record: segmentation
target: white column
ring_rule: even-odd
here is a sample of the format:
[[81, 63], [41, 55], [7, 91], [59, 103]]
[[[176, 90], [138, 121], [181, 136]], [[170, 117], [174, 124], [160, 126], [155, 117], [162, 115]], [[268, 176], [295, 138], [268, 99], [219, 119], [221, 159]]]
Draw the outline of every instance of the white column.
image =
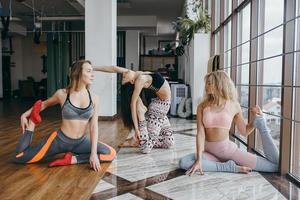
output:
[[190, 86], [191, 88], [192, 106], [193, 115], [196, 115], [197, 107], [203, 97], [205, 86], [204, 78], [207, 73], [207, 64], [209, 59], [210, 51], [210, 34], [205, 34], [197, 33], [194, 35], [194, 39], [192, 42], [190, 49]]
[[131, 69], [131, 66], [133, 66], [133, 70], [139, 70], [139, 35], [139, 31], [133, 30], [127, 30], [126, 33], [126, 42], [125, 40], [126, 50], [125, 52], [126, 56], [126, 68]]
[[[116, 30], [117, 26], [116, 21], [117, 10], [116, 4], [116, 0], [89, 0], [85, 2], [85, 53], [86, 59], [90, 60], [94, 66], [104, 65], [109, 66], [116, 65]], [[112, 74], [100, 72], [96, 72], [94, 82], [92, 86], [92, 91], [100, 96], [100, 104], [98, 112], [98, 116], [108, 117], [112, 117], [117, 113], [116, 104], [116, 94], [117, 96], [116, 87], [116, 74]]]

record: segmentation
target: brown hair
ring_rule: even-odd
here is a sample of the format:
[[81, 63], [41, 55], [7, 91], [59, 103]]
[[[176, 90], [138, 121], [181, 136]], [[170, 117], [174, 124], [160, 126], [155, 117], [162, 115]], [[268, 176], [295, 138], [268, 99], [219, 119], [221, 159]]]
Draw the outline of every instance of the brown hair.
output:
[[[71, 67], [69, 76], [70, 78], [70, 82], [68, 86], [66, 88], [68, 94], [72, 88], [75, 88], [76, 91], [78, 88], [80, 79], [81, 79], [83, 67], [84, 64], [87, 63], [91, 64], [92, 63], [88, 60], [79, 60], [75, 62], [71, 65]], [[89, 89], [89, 86], [87, 86], [87, 89]]]

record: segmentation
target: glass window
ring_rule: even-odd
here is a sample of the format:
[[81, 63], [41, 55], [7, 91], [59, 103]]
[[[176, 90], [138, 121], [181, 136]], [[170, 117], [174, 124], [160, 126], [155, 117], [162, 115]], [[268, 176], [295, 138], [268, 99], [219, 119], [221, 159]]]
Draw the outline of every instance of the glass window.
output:
[[220, 54], [220, 33], [219, 31], [216, 35], [215, 33], [215, 55]]
[[300, 1], [298, 0], [296, 0], [296, 16], [299, 16], [300, 14]]
[[299, 178], [300, 176], [300, 123], [294, 122], [293, 125], [292, 129], [293, 129], [292, 141], [292, 145], [291, 164], [291, 173], [297, 177]]
[[283, 26], [281, 26], [265, 34], [260, 36], [258, 40], [258, 58], [260, 59], [278, 55], [283, 53]]
[[284, 0], [260, 0], [259, 3], [260, 13], [259, 11], [259, 16], [262, 20], [264, 22], [264, 26], [259, 29], [259, 33], [262, 33], [271, 29], [283, 23], [284, 7]]
[[[246, 143], [247, 141], [247, 137], [243, 136], [237, 128], [237, 126], [235, 126], [235, 132], [236, 130], [235, 134], [236, 136]], [[246, 123], [248, 123], [248, 109], [242, 107], [242, 113]]]
[[238, 13], [238, 27], [237, 32], [238, 30], [237, 37], [237, 46], [238, 44], [237, 51], [237, 64], [245, 63], [249, 62], [250, 54], [250, 8], [250, 2], [243, 10]]
[[231, 14], [232, 10], [232, 0], [224, 0], [224, 19], [225, 19]]
[[282, 56], [278, 56], [271, 59], [267, 59], [262, 61], [259, 61], [257, 64], [257, 76], [258, 84], [261, 85], [281, 85], [282, 83]]
[[217, 29], [220, 24], [220, 0], [215, 0], [215, 29]]
[[225, 25], [224, 30], [224, 62], [223, 64], [224, 68], [227, 68], [231, 66], [231, 50], [230, 52], [231, 46], [231, 21], [230, 21]]
[[241, 106], [247, 108], [248, 108], [249, 104], [249, 86], [236, 86], [238, 94], [239, 101]]

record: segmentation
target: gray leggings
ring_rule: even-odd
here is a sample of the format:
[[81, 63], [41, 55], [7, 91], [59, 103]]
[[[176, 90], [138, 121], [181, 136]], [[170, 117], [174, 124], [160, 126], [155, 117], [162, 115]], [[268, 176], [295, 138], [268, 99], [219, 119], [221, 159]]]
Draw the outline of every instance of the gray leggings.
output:
[[[255, 156], [257, 157], [256, 164], [255, 168], [253, 170], [257, 171], [266, 172], [277, 172], [278, 170], [279, 157], [279, 153], [278, 149], [274, 143], [272, 138], [270, 134], [270, 130], [267, 126], [264, 118], [258, 115], [254, 121], [254, 126], [259, 130], [261, 137], [264, 153], [266, 158], [259, 156]], [[223, 172], [233, 172], [233, 173], [237, 172], [237, 163], [233, 160], [228, 160], [225, 162], [219, 162], [210, 160], [203, 155], [202, 160], [202, 170], [208, 172], [214, 172], [218, 171]], [[195, 152], [186, 156], [181, 159], [179, 164], [181, 169], [187, 170], [191, 168], [194, 163], [196, 159]]]
[[[35, 145], [31, 145], [33, 135], [33, 131], [25, 130], [17, 145], [16, 149], [16, 153], [13, 160], [17, 163], [34, 163], [46, 158], [50, 157], [56, 154], [62, 153], [71, 152], [75, 155], [78, 163], [84, 163], [89, 162], [89, 160], [91, 149], [91, 144], [89, 139], [85, 136], [78, 139], [73, 139], [68, 137], [61, 131], [56, 131], [51, 134], [47, 137], [41, 140]], [[115, 150], [107, 144], [101, 143], [99, 142], [97, 145], [97, 151], [100, 161], [112, 161], [116, 154]]]

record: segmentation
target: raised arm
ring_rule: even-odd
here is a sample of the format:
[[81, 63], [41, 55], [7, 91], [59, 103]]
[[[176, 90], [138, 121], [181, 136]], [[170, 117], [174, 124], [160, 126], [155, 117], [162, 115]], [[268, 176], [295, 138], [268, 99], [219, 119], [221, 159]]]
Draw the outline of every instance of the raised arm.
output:
[[123, 73], [128, 71], [128, 69], [122, 67], [114, 66], [93, 66], [94, 71], [99, 71], [111, 73]]
[[254, 129], [255, 129], [253, 124], [253, 120], [247, 124], [245, 121], [244, 117], [243, 116], [241, 107], [239, 103], [236, 103], [236, 106], [238, 110], [238, 113], [235, 115], [233, 120], [237, 127], [237, 128], [241, 134], [242, 135], [247, 137], [248, 135], [252, 133]]

